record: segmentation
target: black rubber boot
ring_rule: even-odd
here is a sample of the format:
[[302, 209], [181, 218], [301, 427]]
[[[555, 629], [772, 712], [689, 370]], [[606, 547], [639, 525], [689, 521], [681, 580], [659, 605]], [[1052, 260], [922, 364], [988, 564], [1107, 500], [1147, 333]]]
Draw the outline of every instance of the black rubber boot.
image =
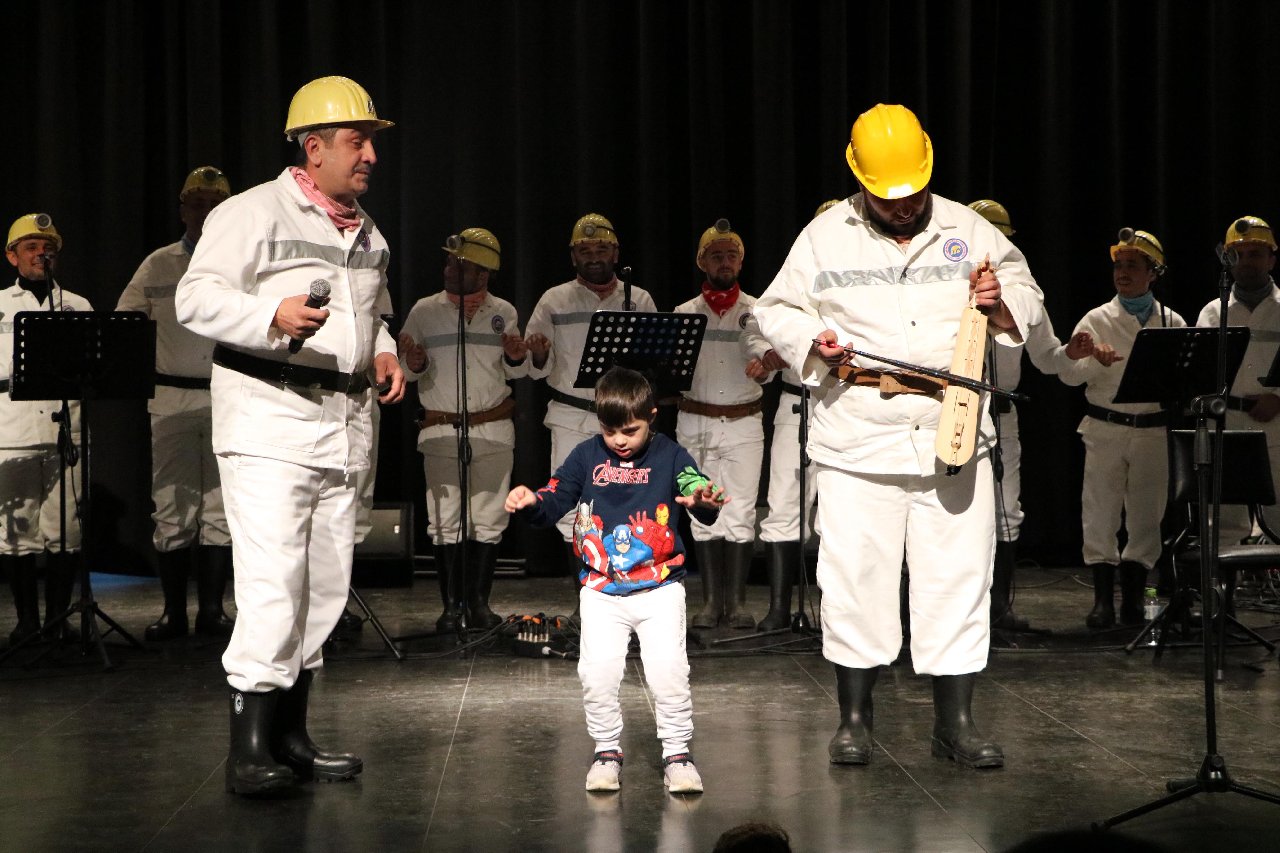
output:
[[1085, 619], [1087, 627], [1097, 630], [1111, 627], [1115, 625], [1114, 586], [1116, 567], [1109, 564], [1094, 564], [1089, 567], [1092, 571], [1095, 600], [1093, 609]]
[[497, 552], [497, 544], [468, 541], [468, 551], [469, 561], [473, 569], [471, 573], [471, 582], [467, 592], [467, 609], [469, 626], [474, 629], [487, 631], [501, 624], [502, 618], [490, 609], [489, 602], [496, 570]]
[[724, 598], [726, 611], [725, 620], [732, 629], [751, 630], [756, 629], [756, 620], [746, 609], [747, 580], [754, 552], [754, 542], [726, 542], [724, 544], [726, 571]]
[[234, 629], [234, 620], [228, 617], [224, 609], [225, 588], [232, 571], [232, 546], [199, 546], [197, 553], [197, 580], [198, 606], [195, 629], [197, 634], [216, 637], [229, 637]]
[[159, 619], [145, 629], [144, 636], [147, 641], [163, 641], [187, 636], [189, 629], [187, 610], [187, 595], [191, 556], [191, 548], [182, 548], [177, 550], [157, 553], [157, 570], [161, 583], [164, 596], [164, 610]]
[[703, 607], [692, 619], [690, 626], [697, 629], [714, 629], [719, 625], [725, 611], [726, 544], [722, 538], [703, 541], [695, 541], [694, 545], [699, 567], [703, 596]]
[[460, 579], [458, 575], [457, 566], [459, 545], [435, 545], [434, 552], [437, 576], [443, 607], [442, 613], [436, 621], [435, 632], [439, 635], [456, 633], [457, 621], [455, 610], [457, 584]]
[[990, 606], [990, 623], [992, 629], [1013, 630], [1025, 630], [1029, 625], [1027, 620], [1018, 616], [1013, 610], [1013, 578], [1016, 562], [1016, 541], [1007, 542], [997, 541], [996, 545]]
[[569, 575], [573, 588], [573, 597], [574, 607], [568, 621], [575, 627], [580, 627], [581, 622], [580, 611], [580, 600], [582, 585], [580, 578], [580, 574], [583, 564], [580, 556], [574, 553], [574, 547], [572, 542], [565, 542], [565, 550]]
[[39, 631], [40, 625], [38, 582], [38, 572], [35, 554], [17, 556], [9, 555], [0, 556], [4, 563], [8, 575], [18, 621], [16, 626], [9, 636], [9, 645], [13, 646]]
[[792, 590], [803, 559], [799, 541], [769, 542], [769, 554], [768, 573], [770, 588], [770, 605], [768, 613], [757, 625], [757, 630], [762, 632], [782, 629], [790, 626]]
[[972, 721], [971, 705], [976, 673], [960, 675], [933, 676], [933, 687], [935, 718], [931, 749], [932, 755], [939, 758], [948, 758], [963, 766], [973, 768], [998, 768], [1004, 765], [1003, 752], [997, 744], [983, 737]]
[[336, 781], [350, 780], [361, 773], [363, 768], [362, 759], [352, 754], [327, 752], [320, 749], [310, 738], [306, 727], [309, 692], [314, 675], [313, 671], [304, 669], [291, 689], [281, 692], [271, 728], [271, 752], [274, 757], [293, 771], [301, 780]]
[[1144, 600], [1147, 583], [1147, 569], [1139, 563], [1128, 561], [1122, 561], [1119, 566], [1119, 578], [1121, 593], [1121, 604], [1119, 612], [1120, 625], [1145, 625], [1144, 610]]
[[279, 699], [284, 691], [274, 690], [262, 692], [237, 691], [233, 689], [230, 695], [230, 748], [226, 763], [225, 780], [226, 791], [244, 795], [264, 794], [290, 787], [295, 783], [294, 772], [274, 758], [271, 751], [271, 731]]
[[[77, 570], [79, 565], [80, 555], [76, 552], [46, 552], [45, 599], [45, 626], [49, 626], [66, 612], [70, 605]], [[80, 632], [77, 624], [80, 620], [78, 616], [73, 616], [60, 622], [50, 635], [52, 639], [77, 644], [80, 640]]]
[[840, 711], [840, 724], [828, 747], [830, 762], [834, 764], [866, 765], [870, 762], [873, 749], [872, 740], [873, 706], [872, 694], [879, 672], [879, 667], [863, 669], [835, 665], [838, 699]]

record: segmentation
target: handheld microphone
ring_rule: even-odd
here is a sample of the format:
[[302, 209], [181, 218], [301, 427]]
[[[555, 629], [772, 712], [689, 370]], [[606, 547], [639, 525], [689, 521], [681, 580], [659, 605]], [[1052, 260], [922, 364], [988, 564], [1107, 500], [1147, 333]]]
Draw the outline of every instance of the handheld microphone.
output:
[[1228, 269], [1234, 267], [1238, 260], [1238, 251], [1233, 247], [1227, 247], [1222, 243], [1218, 243], [1215, 247], [1215, 253], [1221, 266]]
[[[328, 301], [331, 290], [331, 286], [329, 282], [323, 279], [316, 279], [311, 283], [308, 297], [305, 303], [306, 307], [316, 309], [323, 307]], [[295, 338], [290, 341], [288, 349], [291, 354], [299, 352], [304, 343], [303, 339]]]

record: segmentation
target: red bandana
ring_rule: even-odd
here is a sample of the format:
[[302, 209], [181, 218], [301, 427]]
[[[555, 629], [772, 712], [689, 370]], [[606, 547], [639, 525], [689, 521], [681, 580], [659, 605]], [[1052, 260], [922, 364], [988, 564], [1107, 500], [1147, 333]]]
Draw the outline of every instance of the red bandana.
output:
[[576, 281], [581, 285], [595, 293], [599, 299], [603, 300], [612, 294], [618, 283], [616, 276], [607, 283], [602, 285], [593, 284], [585, 280], [579, 276]]
[[445, 295], [452, 304], [457, 306], [461, 300], [463, 304], [463, 308], [466, 320], [470, 321], [474, 316], [487, 295], [487, 290], [483, 290], [465, 296], [461, 296], [445, 291]]
[[703, 282], [702, 287], [702, 294], [710, 308], [722, 317], [735, 305], [741, 292], [739, 284], [735, 282], [731, 289], [723, 290], [717, 290], [712, 288], [709, 282]]
[[312, 177], [300, 167], [289, 167], [290, 172], [306, 197], [321, 208], [329, 217], [335, 226], [341, 231], [353, 230], [362, 227], [362, 220], [354, 207], [347, 207], [326, 195], [320, 190]]

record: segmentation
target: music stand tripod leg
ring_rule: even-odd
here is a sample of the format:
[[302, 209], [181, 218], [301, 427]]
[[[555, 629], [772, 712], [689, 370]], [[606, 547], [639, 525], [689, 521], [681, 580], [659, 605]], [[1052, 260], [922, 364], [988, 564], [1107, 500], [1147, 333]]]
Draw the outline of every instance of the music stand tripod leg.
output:
[[361, 596], [354, 586], [349, 586], [349, 593], [363, 611], [384, 643], [398, 661], [403, 661], [403, 654], [389, 635], [378, 617]]

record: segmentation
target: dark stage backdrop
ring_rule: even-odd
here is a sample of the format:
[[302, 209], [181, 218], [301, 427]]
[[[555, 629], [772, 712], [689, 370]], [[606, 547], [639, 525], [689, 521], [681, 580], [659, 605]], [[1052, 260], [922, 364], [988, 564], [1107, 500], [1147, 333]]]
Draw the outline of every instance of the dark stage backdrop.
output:
[[[573, 220], [591, 210], [610, 216], [621, 236], [623, 261], [665, 309], [696, 293], [696, 237], [718, 217], [727, 216], [746, 240], [745, 288], [759, 295], [817, 204], [855, 188], [842, 156], [853, 117], [879, 101], [906, 103], [919, 114], [937, 150], [933, 190], [962, 202], [989, 195], [1007, 204], [1059, 335], [1065, 336], [1086, 310], [1112, 297], [1107, 249], [1121, 225], [1151, 230], [1165, 243], [1170, 269], [1160, 295], [1190, 322], [1215, 291], [1214, 249], [1232, 218], [1247, 213], [1280, 220], [1276, 83], [1277, 5], [1186, 0], [1127, 2], [905, 2], [610, 2], [574, 0], [449, 4], [429, 2], [62, 2], [30, 6], [0, 36], [8, 74], [4, 137], [11, 143], [2, 221], [36, 210], [50, 211], [65, 238], [61, 280], [109, 309], [144, 255], [179, 236], [176, 193], [189, 168], [206, 163], [224, 168], [237, 190], [271, 179], [295, 156], [281, 134], [289, 97], [306, 80], [331, 73], [352, 76], [371, 91], [380, 113], [398, 124], [378, 138], [379, 165], [364, 204], [391, 240], [393, 296], [400, 314], [440, 285], [442, 239], [468, 225], [488, 226], [502, 240], [504, 267], [494, 289], [527, 317], [542, 291], [570, 277], [567, 242]], [[1074, 431], [1082, 411], [1081, 394], [1027, 368], [1023, 387], [1035, 399], [1023, 408], [1024, 554], [1055, 562], [1078, 561], [1081, 449]], [[146, 570], [150, 562], [147, 423], [142, 404], [112, 403], [97, 417], [97, 501], [107, 570]], [[385, 416], [378, 497], [421, 501], [422, 478], [407, 403]], [[536, 484], [547, 475], [543, 388], [521, 380], [516, 481]], [[503, 551], [542, 555], [551, 541], [515, 525]]]

